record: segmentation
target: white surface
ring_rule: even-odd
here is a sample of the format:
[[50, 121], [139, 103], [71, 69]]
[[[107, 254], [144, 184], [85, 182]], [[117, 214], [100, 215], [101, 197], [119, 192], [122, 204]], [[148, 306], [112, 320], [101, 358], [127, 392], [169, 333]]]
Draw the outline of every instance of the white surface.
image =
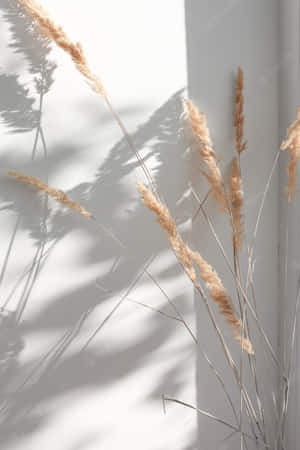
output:
[[[280, 353], [282, 360], [287, 360], [289, 356], [291, 329], [290, 323], [294, 320], [295, 302], [299, 272], [299, 253], [300, 249], [298, 236], [299, 232], [299, 198], [297, 198], [288, 206], [284, 197], [284, 188], [287, 182], [286, 171], [286, 166], [288, 162], [288, 155], [284, 155], [281, 159], [280, 172], [280, 259], [280, 294], [281, 300], [280, 307], [280, 331], [281, 337], [280, 344]], [[299, 0], [280, 1], [280, 44], [280, 59], [281, 63], [280, 72], [280, 129], [281, 139], [285, 136], [287, 127], [295, 120], [296, 112], [300, 104], [299, 99], [299, 10]], [[288, 449], [295, 449], [300, 436], [299, 431], [299, 348], [300, 338], [298, 321], [298, 331], [296, 339], [295, 353], [296, 357], [293, 361], [289, 400], [289, 410], [287, 420], [287, 435]]]
[[[222, 159], [223, 174], [228, 175], [231, 160], [235, 153], [234, 147], [235, 133], [233, 126], [235, 77], [238, 66], [243, 68], [245, 75], [245, 136], [249, 146], [241, 158], [241, 164], [244, 181], [248, 242], [252, 243], [252, 235], [265, 184], [279, 146], [278, 124], [279, 116], [278, 65], [279, 61], [278, 2], [272, 0], [260, 1], [218, 1], [205, 0], [198, 2], [186, 1], [187, 27], [188, 83], [190, 95], [196, 102], [200, 109], [205, 111], [217, 153]], [[277, 348], [278, 292], [278, 171], [276, 170], [267, 199], [260, 226], [255, 249], [255, 269], [254, 280], [259, 315], [275, 349]], [[232, 412], [218, 384], [200, 358], [198, 366], [198, 403], [200, 407], [234, 423]], [[215, 344], [214, 332], [208, 321], [204, 321], [204, 310], [199, 299], [198, 335], [217, 367], [238, 404], [238, 392], [219, 346]], [[275, 368], [264, 345], [255, 331], [255, 345], [257, 349], [259, 376], [262, 383], [267, 421], [273, 416], [272, 391], [277, 389], [276, 384]], [[235, 292], [232, 277], [213, 238], [202, 220], [195, 237], [195, 243], [202, 252], [220, 273], [229, 292]], [[212, 449], [240, 448], [239, 435], [223, 441], [230, 433], [228, 429], [219, 427], [199, 415], [198, 428], [199, 448]], [[209, 212], [229, 256], [231, 252], [230, 230], [227, 218], [215, 213], [215, 206], [211, 205]], [[204, 188], [195, 157], [193, 179], [198, 191]], [[223, 327], [226, 336], [230, 342], [230, 333]], [[238, 362], [238, 350], [235, 356]]]
[[[15, 386], [22, 380], [33, 365], [79, 318], [91, 304], [97, 307], [50, 378], [32, 389], [27, 395], [35, 405], [33, 410], [2, 436], [2, 447], [6, 449], [92, 450], [102, 448], [106, 450], [121, 448], [152, 450], [193, 448], [196, 426], [195, 413], [170, 404], [164, 417], [161, 397], [163, 393], [179, 397], [195, 403], [194, 345], [186, 331], [180, 324], [133, 303], [125, 302], [83, 356], [76, 353], [89, 335], [113, 307], [152, 255], [159, 254], [149, 268], [194, 328], [193, 300], [191, 288], [179, 269], [162, 233], [138, 198], [135, 181], [144, 179], [136, 161], [101, 99], [91, 92], [68, 58], [61, 50], [54, 48], [46, 57], [57, 64], [53, 74], [54, 81], [44, 100], [42, 123], [48, 150], [48, 161], [44, 160], [42, 144], [39, 139], [36, 160], [30, 162], [35, 130], [21, 133], [1, 122], [1, 167], [15, 169], [45, 178], [48, 172], [49, 184], [66, 190], [74, 200], [78, 200], [95, 214], [99, 222], [112, 229], [127, 247], [124, 251], [93, 224], [67, 210], [59, 209], [51, 200], [48, 221], [49, 237], [58, 241], [37, 278], [23, 317], [22, 328], [25, 345]], [[82, 42], [93, 70], [102, 78], [114, 104], [131, 133], [136, 144], [146, 154], [160, 189], [176, 216], [183, 218], [190, 212], [187, 205], [177, 207], [176, 203], [186, 188], [186, 180], [183, 156], [184, 144], [179, 135], [179, 117], [181, 113], [180, 91], [186, 84], [184, 4], [182, 0], [149, 3], [137, 1], [122, 2], [116, 1], [62, 2], [57, 0], [44, 2], [58, 22], [62, 24], [71, 37]], [[16, 215], [20, 214], [21, 223], [1, 288], [1, 298], [5, 299], [16, 280], [32, 260], [41, 237], [40, 224], [43, 208], [34, 191], [7, 180], [6, 175], [1, 175], [2, 203], [10, 207], [2, 213], [1, 240], [1, 261], [4, 260]], [[20, 83], [25, 83], [37, 107], [38, 103], [29, 61], [22, 52], [16, 54], [10, 46], [15, 40], [12, 34], [14, 24], [18, 23], [18, 33], [26, 35], [15, 16], [16, 4], [6, 0], [0, 9], [2, 22], [6, 14], [5, 29], [1, 29], [2, 73], [17, 76]], [[172, 311], [156, 286], [144, 275], [129, 298], [149, 304], [171, 315]], [[1, 96], [9, 103], [14, 101], [15, 90], [6, 88], [2, 82]], [[30, 61], [36, 64], [38, 43], [27, 38], [25, 46], [31, 44]], [[20, 288], [9, 305], [12, 309], [22, 292]], [[22, 403], [18, 398], [19, 412]]]

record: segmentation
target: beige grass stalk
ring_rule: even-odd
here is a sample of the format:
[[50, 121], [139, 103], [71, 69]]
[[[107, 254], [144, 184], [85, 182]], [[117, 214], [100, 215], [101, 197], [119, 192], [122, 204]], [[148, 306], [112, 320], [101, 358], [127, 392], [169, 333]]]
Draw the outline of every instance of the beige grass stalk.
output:
[[[241, 211], [243, 203], [243, 195], [241, 173], [239, 167], [239, 158], [234, 158], [232, 162], [230, 177], [230, 183], [229, 188], [233, 230], [232, 237], [233, 242], [234, 258], [235, 271], [241, 278], [238, 254], [242, 249], [243, 227], [243, 221]], [[237, 152], [240, 158], [241, 153], [246, 149], [246, 142], [243, 141], [243, 127], [245, 118], [243, 113], [244, 105], [244, 97], [243, 93], [244, 81], [244, 75], [240, 66], [238, 69], [235, 96], [235, 118], [234, 123], [236, 135], [235, 138]], [[246, 303], [243, 300], [243, 307], [241, 308], [242, 322], [242, 336], [244, 336], [245, 324], [247, 329]], [[240, 420], [241, 442], [241, 449], [243, 448], [242, 419], [243, 399], [241, 391], [240, 402]], [[243, 379], [243, 359], [241, 354], [240, 367], [240, 378]], [[252, 362], [249, 358], [250, 367], [252, 366]], [[239, 300], [240, 299], [239, 292], [238, 293]]]
[[243, 185], [239, 167], [238, 163], [238, 159], [239, 158], [235, 157], [232, 162], [230, 176], [230, 185], [229, 183], [230, 197], [231, 209], [233, 224], [233, 243], [234, 249], [238, 252], [242, 251], [243, 243], [244, 225], [242, 211], [244, 197], [243, 196]]
[[228, 211], [228, 205], [222, 175], [219, 167], [215, 151], [214, 151], [209, 129], [206, 122], [206, 118], [204, 112], [199, 112], [196, 106], [190, 100], [186, 99], [184, 101], [187, 106], [188, 116], [193, 132], [200, 142], [199, 152], [208, 170], [208, 174], [205, 175], [212, 188], [212, 194], [221, 207], [223, 211]]
[[[241, 154], [247, 147], [247, 143], [244, 139], [244, 124], [245, 120], [244, 111], [244, 73], [241, 67], [239, 67], [237, 73], [235, 95], [235, 115], [234, 119], [235, 135], [235, 144], [238, 157], [234, 158], [232, 162], [230, 175], [229, 190], [232, 219], [233, 231], [232, 237], [234, 254], [234, 266], [235, 272], [241, 280], [241, 275], [239, 257], [238, 253], [242, 251], [243, 247], [244, 229], [244, 217], [242, 213], [243, 204], [244, 200], [243, 195], [243, 185], [240, 164], [240, 158]], [[254, 358], [249, 359], [250, 368], [253, 376], [256, 394], [256, 399], [263, 427], [265, 429], [264, 411], [261, 399], [260, 390], [257, 380], [256, 360], [254, 355]], [[242, 336], [244, 336], [245, 331], [250, 340], [250, 330], [247, 316], [246, 301], [243, 296], [243, 305], [241, 305], [242, 329]], [[240, 404], [240, 422], [241, 440], [243, 431], [242, 421], [243, 397], [241, 391]], [[240, 379], [243, 379], [244, 366], [241, 354], [240, 365]], [[264, 440], [266, 438], [265, 433], [263, 433]], [[241, 442], [241, 448], [243, 448], [242, 441]], [[248, 268], [251, 269], [250, 263]], [[248, 277], [247, 279], [247, 287], [248, 285]]]
[[241, 321], [237, 317], [231, 300], [226, 291], [221, 280], [216, 272], [202, 257], [199, 253], [191, 250], [182, 240], [180, 236], [175, 223], [167, 207], [157, 200], [152, 191], [139, 182], [138, 187], [144, 203], [147, 207], [156, 213], [157, 217], [157, 221], [160, 225], [167, 233], [168, 239], [174, 251], [180, 262], [184, 265], [191, 280], [195, 284], [197, 284], [197, 275], [194, 267], [194, 263], [199, 269], [202, 280], [206, 282], [206, 286], [209, 292], [211, 297], [218, 305], [220, 312], [232, 329], [235, 339], [240, 342], [242, 348], [246, 350], [249, 354], [253, 354], [253, 349], [250, 341], [246, 338], [242, 338], [241, 333], [242, 326]]
[[35, 0], [19, 0], [19, 2], [25, 9], [39, 26], [41, 33], [48, 37], [50, 39], [56, 42], [56, 44], [70, 55], [76, 67], [79, 71], [87, 80], [94, 91], [102, 96], [106, 96], [104, 88], [99, 78], [93, 74], [87, 62], [84, 52], [80, 43], [73, 43], [68, 37], [64, 30], [53, 21], [46, 9]]
[[290, 155], [290, 159], [289, 163], [287, 167], [288, 178], [288, 182], [286, 188], [286, 193], [288, 202], [291, 202], [294, 197], [296, 193], [297, 175], [297, 169], [298, 161], [300, 158], [300, 108], [298, 108], [297, 114], [297, 118], [287, 130], [287, 139], [283, 142], [281, 146], [281, 150], [285, 150], [288, 149]]
[[37, 189], [44, 192], [48, 195], [52, 197], [57, 201], [65, 206], [67, 206], [80, 214], [84, 217], [88, 219], [92, 218], [94, 216], [83, 207], [77, 203], [69, 199], [67, 195], [63, 191], [52, 188], [47, 184], [42, 181], [38, 178], [26, 175], [13, 171], [7, 171], [8, 174], [25, 183], [33, 186]]
[[243, 93], [244, 83], [244, 75], [243, 70], [239, 66], [237, 77], [235, 97], [235, 103], [236, 107], [235, 112], [235, 118], [234, 125], [236, 129], [236, 148], [239, 155], [247, 148], [247, 143], [244, 139], [243, 132], [244, 132], [243, 127], [245, 118], [243, 113], [244, 107], [244, 97]]
[[44, 192], [48, 195], [52, 197], [57, 201], [65, 206], [66, 206], [77, 212], [87, 219], [93, 219], [96, 224], [101, 230], [117, 243], [120, 247], [125, 248], [125, 246], [115, 234], [109, 229], [97, 221], [96, 217], [79, 204], [69, 199], [67, 195], [63, 191], [52, 188], [47, 184], [42, 181], [38, 178], [26, 175], [13, 171], [7, 171], [8, 174], [25, 183], [33, 186], [37, 189]]

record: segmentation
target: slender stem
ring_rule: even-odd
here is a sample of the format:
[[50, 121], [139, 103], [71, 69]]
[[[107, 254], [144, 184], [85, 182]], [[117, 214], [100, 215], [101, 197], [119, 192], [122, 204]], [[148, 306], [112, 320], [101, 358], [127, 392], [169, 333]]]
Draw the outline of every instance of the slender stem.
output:
[[200, 351], [202, 355], [215, 375], [220, 384], [233, 412], [235, 418], [238, 424], [237, 412], [235, 408], [231, 397], [221, 376], [217, 370], [208, 357], [208, 356], [187, 323], [178, 309], [175, 304], [161, 286], [150, 273], [146, 268], [145, 272], [157, 286], [170, 304], [177, 315], [179, 319], [183, 324], [189, 333], [197, 347]]
[[281, 436], [282, 445], [284, 441], [285, 429], [285, 425], [288, 408], [290, 393], [291, 372], [292, 362], [294, 352], [296, 335], [296, 331], [298, 318], [298, 314], [300, 299], [300, 273], [298, 277], [297, 288], [297, 293], [296, 298], [293, 318], [293, 322], [291, 334], [291, 340], [290, 351], [287, 370], [287, 377], [286, 382], [283, 387], [283, 395], [281, 412], [279, 420], [278, 432]]
[[171, 306], [174, 311], [180, 319], [195, 343], [197, 343], [198, 342], [196, 337], [194, 333], [191, 329], [189, 325], [187, 323], [179, 310], [176, 306], [175, 304], [162, 287], [157, 281], [154, 276], [148, 271], [147, 267], [144, 271], [152, 281], [155, 284]]
[[228, 257], [220, 240], [216, 233], [212, 224], [206, 212], [202, 206], [202, 211], [212, 231], [218, 245], [225, 260], [225, 261], [235, 280], [238, 284], [244, 299], [254, 319], [256, 324], [266, 343], [269, 349], [273, 359], [278, 367], [282, 371], [281, 365], [269, 340], [263, 328], [258, 319], [256, 312], [251, 304], [245, 291], [240, 282], [239, 278], [235, 276], [234, 270], [232, 267]]
[[109, 110], [116, 121], [122, 132], [130, 148], [135, 155], [140, 165], [151, 188], [156, 195], [158, 199], [160, 198], [153, 179], [149, 170], [143, 160], [132, 139], [125, 126], [121, 120], [119, 115], [116, 111], [109, 99], [105, 94], [104, 100]]
[[175, 316], [170, 315], [159, 309], [158, 309], [140, 301], [127, 297], [126, 300], [128, 302], [136, 304], [141, 306], [152, 311], [165, 317], [169, 319], [177, 321], [181, 323], [183, 323], [181, 319]]
[[117, 303], [115, 305], [104, 319], [96, 328], [89, 337], [85, 343], [80, 350], [80, 353], [85, 351], [86, 349], [95, 338], [100, 331], [104, 326], [120, 307], [125, 301], [127, 297], [133, 288], [138, 282], [144, 274], [145, 273], [145, 269], [151, 264], [154, 258], [152, 255], [147, 262], [144, 267], [140, 272], [135, 278], [127, 290]]
[[[5, 309], [13, 297], [19, 285], [27, 275], [31, 272], [32, 268], [33, 267], [31, 263], [26, 266], [26, 267], [23, 273], [19, 278], [11, 290], [5, 301], [1, 307]], [[57, 241], [56, 239], [43, 254], [42, 256], [41, 267], [43, 263], [44, 264], [46, 257], [48, 257], [51, 251], [54, 247]], [[33, 264], [35, 265], [39, 262], [38, 261]]]
[[[209, 218], [202, 205], [200, 203], [200, 208], [215, 238], [228, 266], [229, 266], [231, 272], [235, 279], [238, 284], [238, 286], [242, 293], [244, 302], [247, 303], [250, 301], [247, 301], [247, 297], [243, 288], [242, 287], [241, 282], [239, 278], [232, 267], [228, 257], [219, 239]], [[262, 434], [264, 434], [264, 425], [262, 429], [259, 427], [260, 429]], [[194, 191], [195, 198], [199, 201], [197, 194]], [[261, 332], [264, 333], [264, 331], [261, 326], [260, 324], [257, 325], [261, 328]], [[254, 423], [258, 424], [257, 417]], [[267, 342], [269, 342], [267, 336], [265, 335]], [[270, 342], [269, 345], [271, 345]]]
[[3, 282], [4, 278], [10, 256], [13, 246], [21, 220], [21, 216], [19, 215], [18, 215], [14, 228], [8, 247], [2, 266], [0, 277], [0, 286]]
[[[239, 433], [239, 428], [238, 428], [226, 421], [208, 412], [198, 408], [194, 406], [189, 403], [182, 401], [172, 397], [164, 396], [164, 401], [167, 401], [179, 404], [186, 407], [194, 410], [200, 414], [205, 416], [222, 424], [230, 428], [236, 432], [237, 433]], [[259, 438], [257, 438], [252, 436], [247, 433], [244, 433], [244, 436], [252, 440], [255, 440]], [[264, 441], [259, 441], [262, 442], [264, 445]]]
[[105, 226], [99, 222], [98, 222], [96, 217], [93, 214], [91, 218], [94, 222], [95, 222], [97, 227], [103, 232], [112, 238], [122, 249], [126, 249], [126, 245], [122, 243], [122, 241], [109, 229]]
[[[39, 98], [38, 121], [36, 128], [36, 131], [32, 150], [31, 157], [31, 162], [35, 159], [38, 141], [40, 135], [42, 130], [41, 125], [43, 102], [44, 94], [42, 90], [40, 92]], [[21, 221], [21, 215], [19, 214], [15, 225], [9, 245], [5, 259], [2, 267], [0, 279], [0, 284], [2, 283], [7, 267], [12, 248], [13, 244], [19, 228]], [[46, 155], [45, 139], [43, 143], [44, 147], [44, 152]]]

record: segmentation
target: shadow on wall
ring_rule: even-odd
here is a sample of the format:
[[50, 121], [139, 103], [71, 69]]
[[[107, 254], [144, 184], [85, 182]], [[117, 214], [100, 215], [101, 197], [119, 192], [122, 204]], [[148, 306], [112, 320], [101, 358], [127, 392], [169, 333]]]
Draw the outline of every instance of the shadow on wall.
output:
[[[11, 252], [17, 232], [24, 231], [28, 233], [36, 249], [33, 260], [16, 281], [15, 289], [5, 301], [5, 311], [10, 312], [11, 301], [18, 294], [17, 310], [10, 313], [19, 344], [20, 334], [26, 347], [26, 336], [36, 332], [51, 332], [63, 336], [38, 367], [36, 360], [26, 361], [22, 367], [11, 364], [1, 384], [2, 405], [0, 410], [2, 416], [1, 443], [5, 445], [21, 442], [22, 438], [44, 427], [52, 413], [37, 412], [34, 407], [39, 406], [40, 411], [45, 411], [47, 404], [67, 393], [83, 388], [111, 386], [144, 365], [147, 358], [172, 339], [180, 324], [151, 312], [143, 337], [124, 351], [124, 347], [110, 349], [92, 346], [81, 352], [66, 352], [78, 336], [86, 319], [97, 312], [96, 307], [106, 303], [114, 305], [120, 296], [141, 273], [143, 268], [151, 260], [150, 272], [155, 271], [158, 256], [168, 249], [164, 235], [136, 196], [130, 199], [134, 206], [122, 211], [129, 195], [123, 187], [133, 182], [132, 175], [139, 166], [123, 138], [114, 146], [98, 169], [93, 183], [80, 184], [66, 194], [83, 205], [111, 230], [126, 247], [122, 248], [92, 222], [87, 221], [67, 209], [59, 208], [51, 201], [5, 176], [0, 181], [1, 187], [2, 211], [16, 215], [17, 219], [5, 260], [2, 264], [0, 282], [5, 283], [5, 272], [11, 260]], [[8, 1], [2, 3], [1, 10], [9, 24], [12, 37], [10, 47], [27, 59], [36, 89], [35, 98], [19, 81], [17, 76], [4, 74], [0, 75], [0, 90], [5, 92], [5, 102], [1, 101], [0, 112], [3, 122], [14, 132], [32, 132], [34, 136], [32, 154], [27, 163], [16, 164], [17, 156], [13, 155], [14, 169], [27, 174], [38, 175], [55, 173], [57, 167], [72, 160], [78, 149], [69, 147], [62, 141], [60, 156], [54, 149], [47, 149], [46, 138], [42, 125], [41, 108], [35, 109], [52, 86], [55, 65], [48, 60], [50, 50], [49, 43], [37, 36], [25, 17], [16, 13], [15, 2]], [[132, 136], [138, 149], [148, 149], [144, 154], [145, 161], [155, 165], [152, 172], [160, 191], [167, 200], [171, 210], [184, 222], [191, 214], [189, 202], [183, 202], [178, 209], [176, 203], [188, 187], [188, 174], [183, 173], [184, 144], [178, 132], [181, 112], [181, 92], [177, 92], [148, 119]], [[41, 270], [47, 271], [47, 258], [55, 249], [55, 245], [74, 229], [86, 231], [94, 240], [95, 244], [85, 256], [85, 270], [102, 262], [114, 261], [110, 271], [93, 281], [62, 296], [54, 298], [49, 305], [40, 305], [39, 313], [32, 319], [20, 321], [38, 283]], [[175, 362], [171, 362], [155, 388], [144, 393], [144, 398], [160, 402], [162, 393], [167, 392], [175, 396], [183, 385], [182, 368], [193, 347], [188, 340]], [[181, 273], [174, 259], [159, 275], [162, 285], [175, 279]], [[179, 294], [173, 301], [185, 315], [190, 311], [186, 296]], [[45, 158], [33, 162], [37, 149], [37, 142], [41, 142]], [[0, 156], [2, 167], [11, 167], [10, 156]], [[166, 301], [160, 310], [164, 314], [174, 314]], [[150, 283], [147, 275], [143, 273], [137, 283]], [[72, 449], [83, 449], [88, 441], [84, 440]], [[101, 442], [101, 434], [94, 439]], [[126, 111], [129, 116], [135, 109]], [[16, 338], [10, 337], [10, 345]], [[21, 348], [20, 344], [16, 349], [16, 354]], [[20, 379], [19, 373], [27, 375]], [[157, 288], [157, 297], [162, 295]]]

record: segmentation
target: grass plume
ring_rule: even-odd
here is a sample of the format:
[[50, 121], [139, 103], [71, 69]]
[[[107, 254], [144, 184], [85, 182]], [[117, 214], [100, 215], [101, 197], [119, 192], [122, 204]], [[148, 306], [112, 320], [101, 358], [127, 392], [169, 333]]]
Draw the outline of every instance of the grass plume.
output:
[[20, 5], [24, 8], [26, 12], [30, 14], [30, 15], [37, 24], [42, 34], [54, 41], [62, 49], [69, 54], [78, 70], [86, 79], [93, 90], [100, 95], [105, 96], [105, 90], [99, 78], [95, 75], [94, 75], [89, 66], [82, 47], [80, 43], [73, 43], [64, 31], [62, 27], [58, 25], [54, 22], [46, 9], [35, 0], [19, 0]]
[[222, 175], [219, 167], [215, 151], [214, 151], [212, 142], [207, 124], [205, 115], [203, 112], [199, 112], [197, 108], [192, 101], [185, 99], [185, 103], [187, 107], [188, 116], [192, 129], [200, 144], [199, 152], [208, 170], [208, 174], [205, 174], [208, 181], [212, 188], [212, 194], [221, 207], [223, 211], [228, 211], [228, 205]]
[[235, 339], [240, 342], [242, 348], [250, 354], [253, 354], [253, 349], [251, 343], [248, 339], [241, 336], [242, 323], [236, 315], [232, 302], [222, 282], [217, 273], [207, 261], [197, 252], [191, 250], [188, 245], [184, 243], [180, 236], [175, 223], [167, 207], [157, 200], [153, 192], [142, 184], [138, 183], [137, 185], [144, 203], [151, 210], [156, 213], [158, 223], [166, 232], [170, 243], [177, 257], [186, 269], [188, 275], [193, 283], [197, 284], [197, 275], [194, 267], [194, 263], [198, 267], [202, 280], [204, 281], [212, 299], [217, 303], [221, 314], [232, 329]]
[[230, 196], [231, 210], [233, 226], [233, 243], [234, 249], [238, 252], [242, 251], [243, 243], [244, 225], [242, 211], [243, 204], [244, 200], [243, 191], [243, 185], [237, 157], [232, 160], [230, 175], [230, 181], [229, 186]]
[[[119, 115], [111, 103], [100, 79], [91, 71], [81, 44], [72, 42], [61, 26], [57, 25], [46, 9], [35, 0], [19, 0], [19, 3], [30, 16], [39, 28], [41, 33], [53, 41], [63, 50], [71, 56], [76, 68], [85, 78], [92, 90], [101, 96], [105, 102], [109, 110], [124, 136], [130, 148], [134, 153], [147, 180], [154, 191], [156, 191], [155, 184], [149, 171]], [[155, 194], [159, 197], [158, 193]]]
[[236, 132], [236, 148], [239, 155], [247, 148], [247, 143], [244, 139], [244, 131], [243, 127], [245, 118], [243, 113], [244, 107], [244, 96], [243, 92], [244, 86], [244, 75], [243, 71], [240, 66], [238, 69], [236, 85], [235, 98], [235, 117], [234, 124]]
[[37, 190], [42, 191], [48, 195], [52, 197], [58, 202], [68, 207], [82, 215], [84, 217], [88, 219], [92, 218], [94, 216], [83, 207], [77, 203], [69, 199], [65, 192], [61, 190], [59, 190], [52, 188], [47, 184], [42, 181], [38, 178], [26, 175], [13, 171], [7, 171], [8, 174], [25, 183], [34, 186]]

